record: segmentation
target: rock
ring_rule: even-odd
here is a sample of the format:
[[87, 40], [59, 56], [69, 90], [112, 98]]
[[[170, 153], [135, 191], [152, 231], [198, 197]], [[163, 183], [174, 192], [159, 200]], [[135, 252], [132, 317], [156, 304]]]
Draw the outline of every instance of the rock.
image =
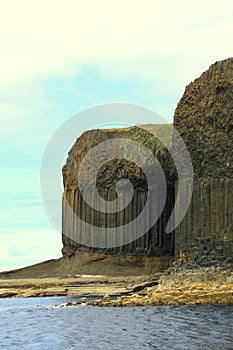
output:
[[[63, 171], [64, 192], [63, 197], [63, 227], [62, 238], [64, 246], [62, 252], [65, 258], [73, 259], [76, 252], [90, 252], [90, 260], [93, 253], [103, 253], [103, 261], [107, 255], [116, 256], [118, 260], [122, 257], [129, 261], [137, 260], [137, 266], [144, 265], [152, 273], [157, 272], [153, 265], [155, 256], [162, 261], [157, 267], [158, 272], [162, 265], [164, 269], [168, 267], [167, 260], [173, 256], [174, 238], [174, 233], [165, 233], [164, 228], [168, 220], [171, 209], [171, 204], [174, 200], [174, 187], [172, 182], [173, 162], [169, 152], [159, 140], [149, 132], [139, 127], [121, 129], [91, 130], [83, 133], [77, 140], [70, 151]], [[106, 213], [96, 210], [86, 203], [81, 194], [77, 179], [82, 161], [91, 149], [105, 141], [109, 142], [108, 152], [116, 147], [113, 141], [118, 138], [135, 142], [128, 148], [122, 148], [121, 156], [107, 162], [97, 171], [96, 183], [83, 176], [85, 192], [89, 198], [93, 199], [93, 189], [96, 187], [103, 199], [109, 202], [116, 198], [116, 184], [121, 180], [125, 179], [133, 184], [134, 192], [132, 200], [124, 209], [115, 213]], [[139, 149], [134, 144], [140, 144], [157, 157], [165, 175], [167, 183], [168, 195], [163, 212], [158, 221], [150, 230], [131, 243], [124, 242], [126, 235], [135, 236], [134, 228], [124, 233], [124, 225], [136, 218], [143, 209], [148, 198], [148, 185], [144, 170], [153, 175], [152, 161], [146, 152], [142, 158], [143, 171], [134, 161]], [[112, 238], [113, 248], [102, 248], [95, 245], [96, 227], [122, 227], [122, 234]], [[85, 236], [85, 227], [81, 231], [75, 221], [76, 215], [93, 227], [90, 246], [81, 243], [78, 237]], [[160, 188], [156, 188], [155, 180], [150, 188], [150, 196], [155, 193], [158, 201]], [[130, 194], [128, 185], [121, 184], [122, 197], [126, 198]], [[107, 150], [103, 149], [94, 157], [102, 159]], [[88, 165], [88, 173], [93, 171], [92, 165], [93, 161], [89, 158]], [[151, 204], [151, 210], [156, 211], [158, 203], [154, 200]], [[108, 268], [106, 264], [102, 262], [101, 273], [105, 274], [104, 268]], [[75, 214], [68, 214], [70, 206]], [[148, 220], [145, 216], [145, 226]]]
[[[188, 210], [176, 232], [176, 255], [188, 245], [189, 255], [193, 254], [192, 245], [197, 237], [199, 241], [199, 255], [195, 253], [196, 258], [204, 267], [219, 264], [224, 264], [223, 259], [233, 257], [233, 205], [232, 201], [233, 191], [233, 154], [232, 150], [233, 138], [233, 57], [211, 65], [209, 69], [187, 86], [184, 93], [177, 106], [174, 117], [174, 126], [182, 137], [190, 154], [194, 171], [194, 183], [192, 199]], [[230, 243], [225, 245], [226, 240]], [[182, 151], [180, 156], [182, 161]]]
[[87, 299], [86, 297], [82, 297], [81, 299], [80, 297], [80, 302], [82, 303], [86, 303]]
[[[181, 283], [182, 273], [185, 269], [198, 271], [205, 267], [207, 274], [210, 266], [233, 269], [233, 154], [232, 150], [233, 138], [233, 57], [214, 64], [198, 78], [187, 86], [183, 95], [176, 108], [174, 119], [174, 125], [186, 144], [192, 161], [194, 172], [193, 194], [188, 211], [174, 232], [166, 233], [165, 228], [174, 207], [179, 181], [174, 163], [164, 141], [168, 136], [167, 130], [172, 131], [171, 125], [161, 127], [154, 125], [121, 129], [91, 130], [84, 132], [77, 140], [70, 151], [63, 172], [64, 191], [63, 198], [63, 230], [62, 234], [63, 246], [63, 258], [46, 262], [23, 269], [1, 273], [0, 278], [19, 278], [57, 276], [74, 276], [78, 274], [99, 274], [111, 276], [126, 276], [147, 275], [166, 270], [178, 257], [178, 261], [172, 268], [170, 273], [177, 272], [176, 281], [170, 282], [177, 285]], [[156, 155], [164, 171], [167, 185], [167, 197], [163, 212], [155, 225], [140, 238], [126, 244], [123, 238], [135, 232], [124, 232], [124, 225], [137, 216], [143, 209], [148, 196], [148, 186], [144, 172], [131, 158], [138, 152], [135, 146], [127, 150], [123, 148], [123, 156], [129, 156], [132, 162], [120, 157], [105, 163], [97, 173], [96, 185], [101, 197], [110, 202], [116, 198], [115, 186], [118, 181], [124, 179], [130, 180], [134, 187], [134, 196], [129, 206], [113, 215], [100, 212], [87, 205], [81, 195], [77, 180], [81, 162], [92, 148], [104, 141], [109, 140], [113, 148], [114, 138], [125, 138], [140, 143]], [[106, 244], [96, 248], [94, 235], [86, 245], [76, 239], [78, 234], [86, 238], [86, 231], [75, 226], [74, 213], [95, 227], [122, 227], [122, 234], [118, 243], [116, 237], [112, 249]], [[30, 290], [24, 295], [51, 295], [59, 290]], [[95, 180], [89, 181], [84, 176], [86, 192], [92, 197]], [[165, 131], [163, 143], [149, 132], [161, 128]], [[176, 149], [175, 136], [173, 134], [172, 145], [168, 142], [182, 163], [183, 157], [182, 151]], [[145, 156], [142, 161], [147, 171], [151, 172], [151, 161]], [[120, 188], [124, 198], [130, 193], [125, 182]], [[155, 299], [155, 305], [163, 302], [159, 299]], [[151, 212], [155, 210], [153, 201], [150, 208]], [[183, 294], [178, 302], [185, 302]], [[70, 214], [67, 209], [68, 205], [73, 209]], [[67, 290], [60, 290], [61, 295], [66, 294]], [[190, 274], [189, 278], [193, 281], [194, 275]], [[180, 166], [185, 173], [184, 163]], [[105, 149], [98, 156], [103, 157]], [[118, 306], [120, 301], [111, 303]], [[142, 225], [148, 222], [149, 215]], [[93, 160], [89, 160], [90, 169]], [[190, 181], [185, 189], [190, 188]], [[198, 275], [200, 279], [204, 280], [203, 276]], [[176, 208], [180, 207], [179, 201]], [[156, 196], [160, 198], [160, 193]]]
[[19, 293], [18, 291], [14, 291], [5, 289], [1, 290], [0, 291], [0, 298], [9, 298], [17, 296]]
[[233, 57], [211, 65], [209, 69], [187, 86], [183, 95], [177, 106], [174, 117], [174, 125], [184, 140], [192, 158], [192, 163], [194, 168], [195, 176], [203, 178], [209, 177], [221, 179], [225, 177], [232, 178], [233, 174], [233, 154], [232, 150], [233, 130], [233, 111], [232, 107], [233, 89]]
[[111, 295], [107, 294], [103, 297], [103, 301], [106, 302], [110, 301], [110, 296]]
[[[233, 154], [232, 150], [233, 134], [233, 78], [233, 57], [222, 62], [217, 62], [193, 82], [188, 85], [176, 109], [174, 119], [174, 126], [183, 138], [191, 157], [194, 171], [194, 188], [191, 203], [187, 213], [175, 233], [165, 234], [166, 224], [175, 202], [174, 191], [178, 184], [173, 162], [167, 150], [159, 140], [143, 129], [136, 127], [122, 129], [100, 130], [91, 130], [84, 133], [75, 143], [70, 152], [63, 170], [64, 188], [64, 197], [66, 201], [82, 219], [87, 221], [95, 226], [110, 227], [120, 226], [129, 222], [138, 215], [136, 203], [141, 203], [144, 207], [144, 197], [147, 190], [146, 180], [143, 172], [138, 166], [123, 159], [115, 159], [103, 165], [98, 174], [96, 184], [99, 191], [104, 199], [110, 200], [114, 199], [115, 184], [122, 178], [130, 180], [135, 190], [135, 195], [132, 201], [133, 210], [120, 212], [115, 216], [97, 213], [84, 203], [80, 195], [77, 180], [80, 164], [90, 149], [104, 141], [110, 140], [110, 145], [116, 137], [127, 138], [142, 144], [156, 155], [165, 172], [168, 188], [168, 198], [164, 211], [156, 225], [142, 237], [130, 244], [124, 244], [123, 240], [119, 246], [112, 249], [103, 249], [84, 246], [76, 242], [74, 224], [63, 206], [63, 253], [65, 257], [73, 257], [78, 251], [96, 252], [100, 252], [106, 255], [133, 256], [139, 256], [140, 264], [144, 261], [143, 256], [148, 256], [150, 263], [154, 257], [163, 257], [167, 255], [182, 256], [182, 263], [189, 263], [189, 268], [196, 268], [195, 264], [202, 266], [224, 266], [226, 259], [233, 257], [233, 207], [232, 203], [233, 189]], [[86, 187], [91, 197], [92, 188], [95, 184], [87, 182]], [[173, 135], [172, 149], [177, 152], [175, 139]], [[131, 147], [130, 152], [130, 160], [136, 151]], [[145, 159], [145, 166], [149, 169], [151, 164]], [[179, 148], [177, 155], [182, 160], [182, 153]], [[123, 194], [127, 196], [127, 188]], [[70, 236], [74, 237], [73, 241]]]

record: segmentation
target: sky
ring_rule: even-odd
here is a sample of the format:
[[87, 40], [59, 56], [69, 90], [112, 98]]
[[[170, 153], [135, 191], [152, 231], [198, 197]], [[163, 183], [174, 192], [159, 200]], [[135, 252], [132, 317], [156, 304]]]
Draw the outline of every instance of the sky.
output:
[[[172, 122], [175, 108], [187, 85], [215, 62], [232, 56], [233, 19], [233, 2], [229, 0], [216, 1], [150, 0], [137, 1], [125, 0], [87, 0], [7, 1], [0, 0], [1, 4], [0, 19], [0, 116], [1, 120], [0, 137], [0, 240], [0, 270], [7, 270], [20, 267], [61, 256], [61, 234], [54, 226], [45, 211], [40, 191], [40, 172], [41, 162], [46, 146], [56, 129], [72, 116], [79, 112], [96, 105], [114, 102], [123, 102], [135, 104], [151, 109], [165, 118], [168, 123]], [[93, 127], [102, 123], [98, 116], [93, 122]], [[77, 137], [85, 130], [77, 130]], [[141, 123], [148, 122], [142, 117]]]

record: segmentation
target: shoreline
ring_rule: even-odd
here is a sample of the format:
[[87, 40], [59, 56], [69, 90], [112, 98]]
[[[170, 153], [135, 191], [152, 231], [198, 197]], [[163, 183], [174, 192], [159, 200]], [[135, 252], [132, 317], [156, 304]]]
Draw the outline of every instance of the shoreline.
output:
[[101, 297], [107, 294], [114, 296], [130, 294], [137, 290], [142, 290], [147, 286], [157, 284], [161, 273], [150, 276], [132, 276], [134, 277], [126, 276], [115, 277], [100, 275], [78, 275], [74, 277], [34, 278], [24, 278], [0, 279], [0, 298], [20, 297], [24, 298], [31, 297], [62, 296], [72, 296], [83, 297], [84, 295], [90, 297], [94, 295]]
[[232, 269], [226, 269], [218, 267], [201, 267], [195, 270], [184, 268], [177, 272], [176, 266], [170, 268], [160, 276], [157, 286], [147, 288], [144, 295], [140, 295], [139, 293], [135, 293], [129, 296], [122, 296], [112, 301], [107, 295], [101, 300], [94, 301], [88, 304], [99, 306], [149, 306], [172, 305], [176, 306], [183, 305], [206, 304], [233, 304], [233, 273]]
[[[115, 277], [99, 275], [78, 275], [74, 277], [39, 278], [29, 279], [1, 279], [0, 298], [18, 298], [55, 296], [71, 296], [80, 298], [80, 302], [95, 306], [117, 307], [134, 306], [186, 305], [203, 304], [233, 304], [233, 270], [220, 267], [200, 267], [197, 269], [190, 269], [185, 267], [179, 268], [175, 265], [167, 270], [163, 273], [159, 273], [149, 276], [125, 276]], [[80, 303], [67, 303], [67, 306], [77, 305]], [[87, 302], [86, 298], [93, 298], [95, 299]]]

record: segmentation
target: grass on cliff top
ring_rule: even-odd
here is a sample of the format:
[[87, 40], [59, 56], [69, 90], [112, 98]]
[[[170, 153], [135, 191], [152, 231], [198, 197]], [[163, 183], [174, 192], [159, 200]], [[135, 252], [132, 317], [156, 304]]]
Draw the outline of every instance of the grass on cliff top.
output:
[[[171, 124], [140, 124], [142, 125], [137, 125], [137, 127], [145, 130], [158, 137], [162, 143], [163, 144], [167, 147], [169, 147], [171, 145], [172, 137], [173, 125]], [[102, 133], [103, 132], [116, 131], [116, 130], [123, 131], [130, 131], [131, 127], [132, 128], [136, 126], [128, 126], [130, 127], [116, 128], [112, 128], [100, 129]]]
[[139, 125], [139, 127], [144, 129], [151, 133], [159, 138], [162, 143], [167, 147], [171, 145], [172, 138], [173, 126], [172, 124], [142, 124], [144, 125]]

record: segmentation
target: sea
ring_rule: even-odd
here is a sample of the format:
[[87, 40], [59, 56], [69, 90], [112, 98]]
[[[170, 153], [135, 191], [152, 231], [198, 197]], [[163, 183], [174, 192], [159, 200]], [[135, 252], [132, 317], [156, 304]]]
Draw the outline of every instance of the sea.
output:
[[82, 305], [64, 307], [64, 303], [79, 301], [74, 297], [44, 297], [42, 298], [8, 298], [0, 299], [0, 349], [41, 350], [69, 350], [74, 349], [107, 350], [117, 350], [121, 349], [132, 350], [143, 349], [196, 350], [233, 350], [233, 305], [196, 305], [188, 306], [126, 307], [122, 308], [110, 307], [98, 307]]

